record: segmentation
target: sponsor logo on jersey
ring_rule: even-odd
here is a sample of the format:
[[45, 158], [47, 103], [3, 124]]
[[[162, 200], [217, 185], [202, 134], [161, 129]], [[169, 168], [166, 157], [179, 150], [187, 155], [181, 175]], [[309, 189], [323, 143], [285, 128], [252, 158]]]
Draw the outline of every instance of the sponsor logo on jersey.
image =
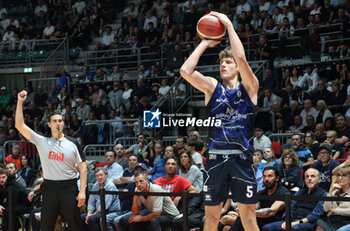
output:
[[58, 153], [51, 151], [49, 153], [49, 159], [59, 161], [63, 161], [64, 159], [64, 154], [62, 153]]

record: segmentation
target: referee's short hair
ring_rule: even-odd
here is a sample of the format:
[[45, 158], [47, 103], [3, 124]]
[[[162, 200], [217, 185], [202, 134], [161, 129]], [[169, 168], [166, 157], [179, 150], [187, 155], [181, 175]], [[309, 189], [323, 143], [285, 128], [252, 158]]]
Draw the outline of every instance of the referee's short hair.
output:
[[51, 117], [55, 115], [61, 115], [63, 119], [63, 116], [61, 112], [57, 111], [54, 111], [52, 112], [48, 115], [48, 122], [51, 122]]
[[103, 167], [98, 167], [94, 170], [94, 174], [95, 174], [100, 171], [102, 171], [107, 175], [108, 175], [108, 171], [107, 168]]

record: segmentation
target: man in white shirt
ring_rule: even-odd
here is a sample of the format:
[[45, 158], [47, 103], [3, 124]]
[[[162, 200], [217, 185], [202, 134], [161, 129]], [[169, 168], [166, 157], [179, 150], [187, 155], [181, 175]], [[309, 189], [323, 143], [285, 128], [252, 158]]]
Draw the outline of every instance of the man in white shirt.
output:
[[34, 10], [35, 15], [40, 16], [40, 11], [43, 11], [45, 14], [47, 11], [47, 6], [43, 4], [44, 3], [40, 0], [38, 2], [38, 6], [36, 6], [35, 11]]
[[5, 29], [10, 25], [10, 21], [7, 17], [6, 13], [2, 13], [1, 15], [2, 19], [1, 18], [0, 24], [3, 30], [7, 30]]
[[56, 28], [52, 25], [50, 20], [48, 20], [46, 24], [46, 27], [44, 28], [42, 38], [45, 39], [49, 39], [53, 33], [55, 29]]
[[153, 16], [151, 10], [148, 10], [146, 14], [146, 18], [144, 23], [143, 30], [149, 30], [149, 26], [148, 24], [149, 22], [153, 22], [153, 26], [156, 30], [158, 24], [158, 20], [157, 17]]
[[236, 16], [238, 15], [240, 16], [243, 11], [247, 12], [248, 16], [252, 15], [251, 14], [251, 6], [245, 1], [247, 0], [240, 0], [240, 4], [238, 6], [237, 4], [236, 12]]
[[268, 137], [264, 135], [264, 130], [260, 127], [257, 126], [255, 129], [254, 145], [254, 149], [257, 150], [262, 150], [262, 151], [266, 148], [271, 148], [272, 146], [271, 141]]
[[303, 87], [303, 86], [306, 82], [308, 85], [308, 93], [312, 92], [312, 91], [316, 90], [319, 78], [316, 68], [314, 71], [312, 65], [308, 65], [306, 68], [306, 72], [302, 78], [300, 80], [298, 84], [298, 86]]
[[111, 45], [114, 40], [114, 33], [112, 33], [112, 29], [109, 25], [107, 28], [106, 26], [106, 33], [103, 35], [102, 40], [101, 42], [97, 42], [96, 45], [96, 50], [103, 50], [110, 49], [111, 47]]
[[76, 0], [78, 1], [72, 6], [76, 8], [78, 13], [81, 14], [82, 14], [83, 10], [86, 6], [86, 5], [85, 1], [80, 0]]
[[304, 101], [304, 108], [301, 112], [301, 114], [300, 114], [303, 119], [303, 125], [307, 126], [306, 125], [306, 118], [308, 115], [312, 115], [315, 119], [316, 117], [318, 112], [317, 111], [313, 106], [312, 108], [312, 101], [309, 99], [308, 99]]

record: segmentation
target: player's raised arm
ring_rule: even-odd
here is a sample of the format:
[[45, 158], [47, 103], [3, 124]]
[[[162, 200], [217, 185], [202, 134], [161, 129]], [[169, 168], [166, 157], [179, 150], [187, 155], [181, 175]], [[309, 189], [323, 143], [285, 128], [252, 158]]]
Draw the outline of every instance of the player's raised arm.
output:
[[225, 26], [227, 30], [230, 42], [230, 44], [233, 56], [238, 66], [240, 74], [242, 79], [242, 83], [247, 91], [253, 103], [257, 104], [257, 98], [259, 86], [259, 82], [250, 67], [246, 59], [244, 48], [238, 36], [233, 27], [232, 23], [226, 15], [221, 13], [211, 11], [210, 14], [219, 18], [219, 19]]
[[31, 130], [24, 122], [23, 113], [23, 104], [26, 99], [27, 95], [27, 92], [23, 90], [19, 93], [18, 94], [18, 98], [16, 111], [15, 118], [15, 126], [18, 131], [27, 139], [30, 140], [30, 136]]
[[194, 70], [196, 67], [201, 56], [208, 47], [213, 47], [219, 43], [220, 43], [220, 41], [208, 40], [202, 40], [201, 42], [193, 52], [188, 58], [182, 66], [180, 70], [180, 73], [185, 80], [189, 82], [192, 86], [201, 91], [207, 96], [211, 96], [211, 95], [215, 88], [217, 83], [217, 80], [211, 77], [206, 77], [199, 72]]

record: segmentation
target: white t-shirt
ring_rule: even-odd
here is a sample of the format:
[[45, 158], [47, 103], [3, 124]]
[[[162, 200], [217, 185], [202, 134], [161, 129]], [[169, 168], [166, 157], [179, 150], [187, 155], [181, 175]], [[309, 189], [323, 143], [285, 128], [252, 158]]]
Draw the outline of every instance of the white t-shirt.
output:
[[78, 13], [81, 14], [82, 14], [83, 10], [86, 6], [86, 3], [84, 1], [78, 2], [77, 2], [72, 6], [76, 8]]
[[53, 33], [55, 28], [53, 27], [55, 26], [50, 25], [52, 26], [48, 27], [46, 26], [43, 32], [44, 35], [47, 36], [48, 36]]
[[203, 168], [204, 170], [203, 161], [201, 154], [197, 152], [195, 152], [192, 156], [192, 158], [197, 166], [200, 165], [200, 167], [198, 167], [202, 170]]

